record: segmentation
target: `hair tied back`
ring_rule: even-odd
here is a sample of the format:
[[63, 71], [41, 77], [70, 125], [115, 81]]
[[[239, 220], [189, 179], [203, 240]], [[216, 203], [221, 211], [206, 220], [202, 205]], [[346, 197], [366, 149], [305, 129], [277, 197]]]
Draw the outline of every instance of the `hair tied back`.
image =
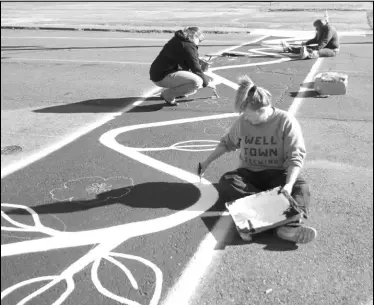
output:
[[253, 93], [256, 92], [257, 88], [256, 84], [255, 86], [254, 84], [249, 91], [249, 92]]

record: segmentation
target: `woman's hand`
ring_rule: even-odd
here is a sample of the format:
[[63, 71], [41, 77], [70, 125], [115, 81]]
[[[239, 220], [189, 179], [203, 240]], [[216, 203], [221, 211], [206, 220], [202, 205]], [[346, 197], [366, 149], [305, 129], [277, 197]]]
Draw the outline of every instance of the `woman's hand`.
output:
[[207, 86], [208, 87], [214, 89], [216, 89], [216, 84], [212, 81], [210, 81]]
[[288, 183], [284, 185], [281, 190], [282, 193], [286, 193], [290, 196], [291, 196], [293, 185], [289, 183]]

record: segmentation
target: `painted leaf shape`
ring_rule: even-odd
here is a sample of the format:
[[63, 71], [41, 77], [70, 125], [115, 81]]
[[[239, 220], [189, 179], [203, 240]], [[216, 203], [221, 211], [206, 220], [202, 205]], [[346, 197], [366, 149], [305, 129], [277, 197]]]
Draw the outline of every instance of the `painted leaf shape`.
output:
[[[134, 289], [138, 289], [138, 285], [134, 277], [128, 268], [118, 261], [115, 257], [126, 258], [124, 259], [134, 260], [142, 263], [153, 270], [155, 274], [156, 280], [156, 284], [154, 292], [151, 300], [149, 305], [158, 305], [161, 296], [163, 276], [162, 272], [156, 265], [149, 261], [143, 258], [137, 256], [119, 253], [111, 252], [104, 258], [111, 262], [122, 270], [128, 278], [130, 282]], [[144, 305], [137, 302], [124, 297], [119, 296], [113, 293], [104, 287], [103, 286], [98, 276], [98, 269], [100, 265], [101, 257], [93, 263], [91, 271], [91, 275], [93, 283], [100, 293], [115, 301], [119, 302], [120, 304], [131, 305]]]
[[27, 296], [17, 303], [17, 305], [24, 305], [35, 298], [48, 290], [62, 281], [66, 281], [67, 288], [56, 301], [55, 301], [50, 305], [61, 305], [68, 297], [72, 292], [74, 290], [75, 286], [74, 282], [72, 278], [65, 278], [58, 276], [42, 276], [44, 277], [39, 277], [23, 281], [8, 288], [1, 292], [1, 301], [13, 292], [21, 288], [34, 283], [46, 281], [49, 282], [43, 286]]

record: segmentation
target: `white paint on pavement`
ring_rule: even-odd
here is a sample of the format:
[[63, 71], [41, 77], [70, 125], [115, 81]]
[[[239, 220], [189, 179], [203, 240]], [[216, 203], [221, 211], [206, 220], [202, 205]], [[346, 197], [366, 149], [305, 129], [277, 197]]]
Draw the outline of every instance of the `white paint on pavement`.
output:
[[285, 62], [291, 60], [291, 58], [281, 58], [281, 59], [270, 61], [260, 62], [247, 64], [237, 65], [228, 66], [218, 67], [210, 69], [212, 71], [218, 71], [230, 69], [236, 68], [240, 68], [256, 66], [260, 66], [274, 64]]
[[[172, 288], [162, 305], [172, 305], [176, 304], [185, 305], [189, 305], [195, 292], [195, 291], [204, 275], [207, 271], [212, 260], [217, 255], [217, 251], [214, 250], [215, 243], [213, 247], [210, 243], [213, 235], [208, 234], [201, 244], [202, 245], [195, 254], [193, 258], [184, 272], [177, 282]], [[302, 99], [295, 99], [288, 112], [294, 115], [301, 103]], [[217, 82], [224, 83], [232, 88], [237, 91], [238, 85], [229, 81], [222, 81], [223, 77], [218, 77], [220, 78]], [[319, 64], [315, 63], [312, 68], [312, 70], [308, 75], [306, 79], [309, 79], [318, 68], [322, 59], [319, 59]], [[277, 63], [292, 59], [282, 58], [281, 59], [269, 62], [257, 63], [257, 65], [262, 65], [272, 63]], [[219, 238], [223, 239], [227, 232], [228, 231], [220, 231]], [[221, 222], [218, 222], [214, 229], [222, 228]], [[210, 69], [211, 76], [217, 77], [217, 74], [212, 73], [213, 69]], [[229, 66], [229, 68], [246, 66], [248, 65], [241, 65], [239, 66]], [[293, 105], [296, 101], [296, 106]], [[270, 52], [269, 55], [273, 55]], [[215, 70], [221, 70], [220, 68]], [[253, 66], [256, 65], [254, 62]]]
[[79, 129], [75, 132], [67, 136], [61, 140], [34, 153], [30, 155], [19, 161], [10, 164], [1, 169], [1, 179], [39, 160], [60, 149], [70, 143], [76, 140], [82, 136], [105, 124], [129, 109], [136, 103], [138, 105], [143, 102], [147, 98], [157, 93], [161, 89], [157, 87], [150, 90], [146, 92], [141, 100], [134, 102], [132, 106], [126, 107], [119, 112], [107, 115], [93, 123], [90, 124]]
[[[311, 90], [303, 86], [301, 86], [297, 94], [297, 95], [288, 111], [291, 115], [295, 115], [299, 108], [302, 102], [305, 97], [305, 93]], [[314, 78], [315, 75], [323, 60], [323, 58], [318, 58], [314, 64], [313, 65], [310, 71], [304, 80], [303, 84], [309, 82], [313, 82]]]
[[[190, 220], [203, 215], [215, 202], [218, 197], [217, 191], [208, 180], [199, 177], [193, 174], [142, 154], [135, 148], [122, 145], [116, 141], [116, 137], [122, 133], [146, 128], [150, 128], [201, 121], [234, 117], [238, 116], [237, 112], [196, 118], [181, 119], [164, 122], [150, 123], [124, 127], [111, 130], [100, 137], [100, 143], [118, 152], [143, 164], [182, 180], [195, 185], [201, 191], [201, 197], [193, 206], [168, 216], [101, 229], [78, 232], [63, 232], [47, 238], [35, 240], [2, 245], [1, 257], [26, 253], [38, 252], [82, 245], [100, 244], [66, 269], [61, 275], [45, 278], [32, 279], [27, 281], [52, 280], [47, 285], [39, 289], [21, 301], [24, 303], [38, 295], [62, 281], [66, 281], [68, 288], [54, 304], [61, 304], [74, 289], [73, 276], [87, 266], [92, 263], [92, 275], [95, 286], [103, 294], [124, 304], [136, 304], [135, 302], [130, 303], [128, 299], [117, 296], [105, 289], [97, 278], [100, 260], [109, 256], [124, 256], [110, 252], [130, 238], [169, 229]], [[230, 222], [225, 223], [224, 219], [230, 218], [221, 218], [213, 230], [213, 234], [208, 234], [200, 245], [198, 250], [166, 298], [164, 305], [173, 305], [178, 304], [185, 305], [189, 304], [191, 298], [213, 259], [218, 254], [214, 249], [218, 241], [222, 241], [227, 233]], [[158, 304], [161, 292], [160, 283], [156, 284], [156, 288], [151, 303], [153, 305]], [[9, 293], [14, 290], [14, 286], [3, 291], [1, 298], [6, 297], [5, 292]], [[296, 112], [299, 107], [291, 107], [289, 112]], [[225, 82], [234, 89], [238, 87], [229, 82]], [[157, 268], [152, 268], [155, 272], [157, 277]], [[122, 271], [127, 270], [123, 265]], [[270, 64], [266, 62], [262, 64]]]
[[[125, 304], [134, 304], [127, 299], [116, 295], [104, 288], [98, 278], [98, 266], [102, 258], [117, 256], [124, 257], [126, 254], [113, 254], [111, 251], [131, 238], [154, 233], [172, 228], [197, 217], [205, 213], [217, 200], [218, 194], [214, 186], [207, 180], [184, 170], [142, 154], [132, 147], [127, 147], [118, 143], [115, 138], [122, 133], [143, 129], [182, 124], [193, 122], [211, 120], [238, 116], [231, 113], [217, 115], [143, 124], [118, 128], [108, 131], [100, 137], [100, 143], [124, 155], [152, 168], [170, 175], [178, 179], [195, 185], [200, 191], [200, 197], [195, 204], [184, 210], [165, 216], [153, 219], [124, 224], [107, 228], [77, 232], [41, 231], [51, 237], [7, 244], [1, 246], [1, 257], [11, 256], [85, 245], [96, 244], [98, 245], [71, 265], [59, 275], [48, 277], [51, 281], [22, 300], [22, 304], [36, 297], [48, 289], [63, 281], [67, 283], [69, 288], [54, 304], [59, 305], [69, 296], [73, 289], [73, 278], [76, 273], [93, 263], [91, 271], [94, 284], [98, 290], [109, 298]], [[156, 274], [156, 287], [150, 304], [158, 304], [161, 293], [162, 281], [162, 273], [154, 264], [139, 257], [131, 258], [140, 261], [152, 268]], [[17, 288], [25, 286], [33, 282], [45, 280], [45, 277], [28, 280], [6, 289], [2, 292], [1, 299], [6, 297]], [[30, 208], [17, 205], [2, 204], [1, 206], [26, 209], [34, 218], [35, 223], [40, 223], [37, 214]], [[4, 211], [1, 215], [15, 226], [15, 230], [19, 227], [23, 228], [23, 224], [13, 221]], [[97, 179], [109, 182], [114, 177], [106, 179], [99, 177], [87, 177]], [[70, 198], [71, 194], [67, 193], [57, 200]], [[67, 190], [66, 183], [59, 190]], [[93, 180], [88, 178], [90, 187]], [[37, 225], [36, 230], [45, 226]], [[83, 185], [83, 189], [87, 189], [87, 185]], [[55, 198], [55, 190], [51, 194]], [[83, 179], [73, 180], [79, 182]], [[122, 271], [127, 268], [123, 266]]]
[[[173, 287], [168, 291], [166, 299], [162, 303], [162, 305], [189, 305], [192, 298], [198, 285], [204, 277], [214, 259], [215, 259], [219, 252], [214, 250], [217, 245], [224, 241], [224, 239], [228, 233], [231, 225], [231, 216], [226, 217], [221, 217], [216, 224], [211, 232], [209, 232], [199, 246], [196, 252], [183, 271], [180, 277]], [[205, 214], [201, 217], [206, 217]]]

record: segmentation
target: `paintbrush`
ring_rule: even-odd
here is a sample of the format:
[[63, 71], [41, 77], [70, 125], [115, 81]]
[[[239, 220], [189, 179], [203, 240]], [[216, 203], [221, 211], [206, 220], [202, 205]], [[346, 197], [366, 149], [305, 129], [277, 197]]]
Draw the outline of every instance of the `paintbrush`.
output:
[[200, 179], [200, 183], [201, 183], [202, 169], [201, 163], [199, 161], [198, 165], [198, 169], [197, 173], [198, 173]]
[[220, 98], [219, 97], [215, 88], [213, 88], [213, 92], [216, 98]]

